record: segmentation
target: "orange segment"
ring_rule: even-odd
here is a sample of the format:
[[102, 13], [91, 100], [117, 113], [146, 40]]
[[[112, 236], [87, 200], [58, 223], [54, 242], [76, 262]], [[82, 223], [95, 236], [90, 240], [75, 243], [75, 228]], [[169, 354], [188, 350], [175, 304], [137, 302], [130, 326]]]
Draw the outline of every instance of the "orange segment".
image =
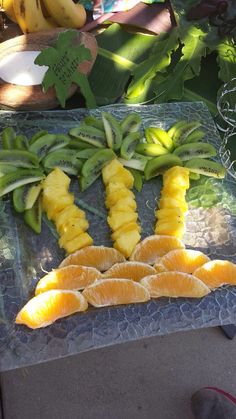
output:
[[57, 319], [65, 317], [77, 312], [85, 311], [87, 309], [88, 305], [86, 300], [82, 294], [76, 291], [60, 290], [51, 290], [44, 293], [38, 295], [30, 300], [20, 311], [17, 315], [15, 323], [20, 324], [24, 324], [30, 328], [35, 329], [45, 327], [51, 324], [57, 320]]
[[164, 265], [159, 261], [161, 261], [161, 257], [160, 260], [153, 265], [153, 266], [155, 269], [156, 273], [160, 273], [168, 271], [167, 270]]
[[141, 281], [139, 280], [146, 276], [155, 274], [156, 272], [154, 268], [147, 264], [139, 262], [125, 262], [123, 263], [119, 263], [114, 265], [107, 271], [103, 274], [103, 278], [123, 278], [130, 279], [136, 281]]
[[160, 262], [166, 269], [166, 271], [175, 271], [187, 273], [192, 273], [198, 268], [210, 260], [208, 256], [199, 251], [187, 249], [177, 249], [169, 252], [161, 258]]
[[35, 291], [35, 295], [54, 289], [75, 290], [79, 290], [83, 289], [94, 282], [97, 279], [101, 278], [102, 274], [98, 270], [94, 268], [77, 265], [70, 265], [63, 268], [55, 269], [39, 280]]
[[213, 289], [221, 286], [225, 284], [236, 285], [236, 265], [229, 261], [225, 260], [213, 260], [206, 263], [195, 271], [194, 270], [194, 275], [206, 284], [209, 288]]
[[170, 251], [174, 249], [183, 248], [185, 247], [181, 240], [173, 236], [161, 235], [154, 235], [146, 238], [140, 243], [136, 246], [129, 260], [133, 260], [143, 262], [150, 264], [154, 264], [159, 258], [163, 256]]
[[200, 298], [210, 293], [210, 289], [201, 281], [197, 278], [192, 275], [184, 273], [178, 272], [164, 272], [159, 274], [145, 277], [139, 282], [147, 288], [150, 293], [151, 297], [155, 298], [162, 297], [172, 297], [176, 298], [181, 297]]
[[110, 279], [99, 280], [85, 289], [83, 292], [83, 294], [87, 301], [92, 305], [96, 307], [101, 307], [115, 305], [135, 303], [147, 302], [150, 298], [148, 290], [137, 282], [128, 279], [114, 278], [108, 278]]
[[105, 271], [109, 269], [113, 264], [118, 263], [126, 261], [125, 260], [124, 256], [118, 251], [116, 249], [103, 246], [89, 246], [82, 249], [72, 254], [65, 258], [59, 266], [60, 267], [71, 265], [81, 265], [90, 267], [94, 267], [100, 271]]

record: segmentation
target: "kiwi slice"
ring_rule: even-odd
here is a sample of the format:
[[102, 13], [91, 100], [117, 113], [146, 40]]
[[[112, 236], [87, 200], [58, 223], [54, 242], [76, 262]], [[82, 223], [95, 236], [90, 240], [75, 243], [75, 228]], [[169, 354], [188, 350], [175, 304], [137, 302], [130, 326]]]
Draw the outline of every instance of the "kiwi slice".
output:
[[135, 152], [132, 158], [133, 159], [127, 160], [120, 158], [119, 159], [120, 162], [125, 166], [129, 168], [135, 169], [143, 172], [147, 164], [147, 162], [152, 158], [150, 157], [144, 156], [140, 154]]
[[191, 172], [196, 173], [203, 175], [217, 178], [221, 179], [225, 177], [226, 173], [226, 169], [219, 163], [214, 161], [201, 158], [194, 158], [190, 160], [184, 165], [191, 171]]
[[164, 173], [165, 171], [174, 166], [182, 166], [182, 162], [180, 158], [179, 157], [172, 154], [167, 154], [162, 156], [156, 157], [154, 158], [149, 161], [148, 162], [145, 168], [144, 175], [145, 173], [145, 179], [148, 180], [159, 175]]
[[32, 168], [39, 167], [39, 161], [38, 157], [34, 154], [28, 151], [19, 150], [15, 150], [11, 149], [13, 150], [1, 150], [0, 153], [0, 162], [1, 164], [12, 165], [18, 168]]
[[164, 147], [169, 151], [173, 149], [173, 142], [171, 138], [167, 132], [162, 129], [158, 127], [150, 127], [145, 130], [145, 133], [148, 143], [152, 143], [160, 145]]
[[141, 134], [138, 132], [132, 132], [124, 138], [120, 149], [120, 154], [123, 159], [128, 160], [132, 158], [135, 152], [135, 149], [137, 145], [141, 138]]
[[82, 141], [79, 139], [71, 139], [67, 147], [67, 148], [72, 149], [76, 149], [77, 151], [84, 150], [94, 148], [92, 149], [97, 150], [97, 147], [93, 145], [86, 142]]
[[121, 127], [118, 121], [110, 114], [106, 112], [102, 112], [102, 118], [105, 132], [106, 136], [107, 142], [108, 147], [114, 150], [119, 150], [121, 146], [122, 142], [122, 138], [123, 136]]
[[163, 155], [168, 154], [168, 150], [166, 148], [159, 144], [152, 143], [141, 143], [143, 144], [138, 144], [135, 151], [146, 156], [159, 156]]
[[205, 132], [203, 130], [197, 129], [187, 136], [188, 137], [184, 140], [183, 144], [194, 143], [200, 141], [204, 138], [205, 134]]
[[33, 144], [36, 141], [41, 137], [46, 135], [49, 133], [45, 130], [40, 130], [42, 131], [39, 131], [33, 135], [31, 139], [29, 141], [29, 145]]
[[91, 126], [89, 126], [85, 124], [81, 124], [79, 127], [73, 128], [69, 131], [69, 134], [73, 137], [78, 138], [79, 140], [99, 148], [104, 148], [106, 145], [106, 140], [105, 133], [102, 131], [98, 129]]
[[41, 201], [40, 196], [36, 201], [32, 208], [25, 211], [24, 214], [24, 220], [25, 222], [35, 233], [40, 234], [41, 232], [42, 216], [42, 212]]
[[189, 179], [192, 180], [199, 180], [201, 176], [200, 175], [200, 174], [192, 172], [190, 172], [189, 175]]
[[88, 177], [89, 178], [93, 178], [94, 180], [100, 176], [102, 168], [110, 161], [117, 157], [116, 156], [114, 152], [110, 149], [103, 149], [105, 150], [100, 150], [98, 151], [84, 163], [81, 173], [84, 178]]
[[28, 148], [28, 144], [27, 137], [23, 135], [19, 135], [15, 137], [13, 144], [14, 145], [14, 149], [23, 150], [27, 150]]
[[83, 150], [77, 151], [76, 152], [76, 158], [84, 160], [86, 160], [93, 156], [97, 151], [100, 151], [96, 148], [88, 148]]
[[0, 177], [0, 197], [10, 192], [19, 187], [27, 184], [36, 182], [41, 180], [44, 178], [44, 174], [39, 170], [27, 169], [17, 169], [17, 170], [13, 172]]
[[135, 113], [130, 113], [128, 116], [123, 119], [121, 123], [121, 127], [123, 135], [124, 138], [132, 132], [136, 132], [140, 129], [141, 125], [141, 118], [139, 114]]
[[177, 131], [183, 126], [187, 124], [187, 121], [185, 120], [180, 120], [175, 123], [175, 124], [171, 126], [167, 132], [169, 136], [173, 139], [174, 136]]
[[139, 192], [143, 191], [142, 190], [143, 184], [143, 178], [141, 172], [135, 169], [129, 168], [127, 169], [130, 171], [134, 178], [134, 188]]
[[17, 166], [16, 168], [15, 166], [2, 163], [0, 163], [0, 177], [1, 177], [5, 175], [16, 171], [17, 170]]
[[187, 141], [188, 136], [194, 131], [201, 126], [201, 125], [200, 121], [193, 121], [180, 126], [180, 128], [176, 130], [173, 136], [173, 140], [175, 147], [177, 147], [181, 145]]
[[81, 169], [83, 164], [81, 160], [77, 159], [77, 150], [67, 149], [69, 150], [61, 149], [48, 154], [43, 160], [42, 163], [46, 170], [47, 169], [53, 169], [56, 167], [60, 168], [61, 170], [70, 175], [78, 175], [80, 170]]
[[102, 120], [95, 117], [91, 115], [89, 115], [85, 117], [83, 122], [87, 125], [91, 126], [98, 129], [102, 131], [104, 130], [103, 122]]
[[14, 140], [16, 136], [16, 134], [13, 128], [12, 127], [8, 127], [4, 129], [1, 135], [2, 139], [2, 145], [4, 150], [9, 150], [14, 148]]
[[21, 213], [28, 209], [31, 209], [36, 201], [40, 193], [41, 189], [42, 189], [41, 184], [35, 184], [33, 185], [24, 185], [18, 188], [13, 191], [13, 204], [14, 208], [17, 212]]
[[211, 144], [199, 142], [194, 143], [186, 144], [185, 144], [176, 148], [173, 153], [174, 154], [178, 156], [182, 161], [187, 161], [193, 158], [204, 158], [213, 157], [217, 155], [217, 151], [216, 150]]

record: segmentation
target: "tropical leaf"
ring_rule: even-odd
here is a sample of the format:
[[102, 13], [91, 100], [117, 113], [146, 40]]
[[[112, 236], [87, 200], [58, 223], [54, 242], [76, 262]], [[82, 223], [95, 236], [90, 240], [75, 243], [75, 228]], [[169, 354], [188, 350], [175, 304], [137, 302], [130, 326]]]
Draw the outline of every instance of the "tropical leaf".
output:
[[222, 81], [227, 82], [231, 80], [232, 78], [236, 77], [236, 46], [230, 40], [224, 39], [222, 42], [217, 45], [216, 49], [218, 53], [217, 61], [219, 65], [219, 74], [218, 72], [219, 77]]
[[170, 35], [165, 34], [161, 37], [157, 37], [155, 44], [152, 49], [150, 56], [145, 60], [134, 68], [132, 72], [133, 78], [128, 88], [126, 98], [126, 102], [130, 102], [135, 103], [140, 100], [149, 89], [152, 80], [158, 72], [165, 72], [170, 64], [172, 51], [175, 51], [179, 45], [178, 38], [178, 29], [176, 28], [171, 31]]

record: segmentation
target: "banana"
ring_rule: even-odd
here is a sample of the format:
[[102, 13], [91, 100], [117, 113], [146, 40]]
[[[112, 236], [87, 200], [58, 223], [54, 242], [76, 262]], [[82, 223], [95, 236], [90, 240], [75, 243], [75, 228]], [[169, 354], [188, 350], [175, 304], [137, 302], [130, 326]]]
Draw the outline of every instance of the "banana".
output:
[[0, 7], [1, 11], [2, 11], [6, 14], [9, 19], [16, 23], [17, 21], [14, 10], [13, 5], [13, 0], [1, 0], [0, 3]]
[[[68, 28], [81, 28], [85, 24], [86, 20], [86, 12], [83, 6], [79, 4], [75, 4], [72, 0], [43, 0], [45, 6], [48, 12], [57, 23], [60, 26]], [[28, 0], [31, 1], [33, 0]]]
[[17, 22], [24, 33], [28, 33], [42, 31], [51, 29], [56, 26], [45, 18], [42, 11], [40, 0], [13, 0], [13, 4], [14, 10], [16, 16]]

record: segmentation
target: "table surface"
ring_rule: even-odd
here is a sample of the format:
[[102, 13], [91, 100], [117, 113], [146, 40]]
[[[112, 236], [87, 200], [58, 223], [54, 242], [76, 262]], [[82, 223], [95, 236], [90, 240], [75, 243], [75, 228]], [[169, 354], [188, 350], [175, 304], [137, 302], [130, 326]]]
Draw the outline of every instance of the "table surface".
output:
[[[54, 228], [44, 219], [42, 233], [39, 237], [31, 233], [23, 223], [21, 217], [13, 214], [11, 203], [7, 200], [5, 213], [0, 214], [0, 371], [34, 364], [97, 348], [151, 336], [161, 335], [176, 331], [228, 324], [236, 322], [236, 287], [221, 288], [202, 299], [160, 299], [152, 300], [147, 303], [99, 309], [90, 309], [85, 313], [79, 313], [61, 320], [44, 329], [33, 330], [14, 324], [14, 319], [18, 311], [31, 295], [38, 279], [44, 275], [44, 270], [49, 270], [56, 267], [63, 257], [63, 252], [59, 250]], [[228, 176], [225, 180], [219, 182], [224, 191], [224, 199], [213, 208], [190, 208], [186, 221], [186, 232], [184, 240], [187, 247], [202, 250], [213, 259], [229, 259], [236, 262], [236, 218], [235, 207], [231, 206], [235, 199], [235, 181]], [[199, 118], [206, 133], [206, 141], [211, 142], [218, 150], [222, 143], [213, 121], [205, 105], [199, 101], [195, 103], [177, 103], [158, 105], [130, 106], [128, 110], [138, 112], [142, 116], [143, 128], [153, 123], [166, 128], [182, 117], [191, 120]], [[29, 136], [41, 128], [54, 132], [67, 132], [69, 128], [76, 125], [88, 112], [85, 108], [80, 110], [24, 113], [15, 113], [3, 112], [0, 116], [0, 128], [11, 125], [17, 130], [25, 132]], [[86, 210], [90, 225], [90, 231], [96, 244], [111, 245], [109, 229], [106, 223], [106, 210], [104, 206], [104, 189], [102, 183], [98, 181], [83, 194], [78, 193], [76, 181], [73, 185], [78, 204]], [[156, 179], [144, 184], [143, 192], [136, 195], [143, 237], [153, 234], [153, 228], [155, 217], [154, 213], [161, 186], [160, 180]], [[127, 107], [122, 105], [104, 107], [121, 120], [127, 113]], [[95, 115], [99, 115], [103, 108], [90, 112]]]

